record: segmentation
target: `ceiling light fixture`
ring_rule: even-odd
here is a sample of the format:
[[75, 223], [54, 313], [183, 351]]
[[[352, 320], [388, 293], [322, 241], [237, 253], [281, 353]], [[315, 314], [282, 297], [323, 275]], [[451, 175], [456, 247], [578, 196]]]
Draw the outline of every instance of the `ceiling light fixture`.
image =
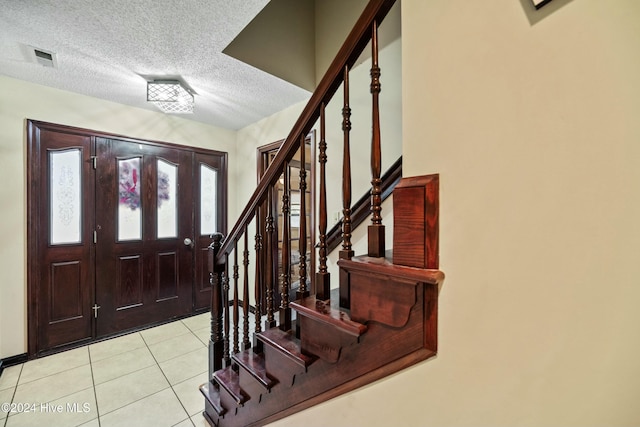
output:
[[166, 113], [183, 114], [192, 114], [194, 107], [194, 95], [177, 80], [154, 80], [147, 83], [147, 101], [154, 103], [160, 110]]

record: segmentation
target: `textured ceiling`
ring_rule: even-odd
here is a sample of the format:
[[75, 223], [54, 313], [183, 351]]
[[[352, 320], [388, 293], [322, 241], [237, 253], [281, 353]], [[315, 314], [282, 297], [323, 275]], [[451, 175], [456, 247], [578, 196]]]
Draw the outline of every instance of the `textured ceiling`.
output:
[[[179, 77], [195, 91], [195, 113], [183, 117], [229, 129], [239, 129], [307, 98], [309, 92], [226, 55], [221, 52], [269, 1], [262, 0], [0, 0], [0, 74], [48, 86], [156, 111], [156, 107], [146, 102], [146, 80], [165, 76]], [[57, 54], [57, 68], [53, 69], [36, 64], [30, 46]]]

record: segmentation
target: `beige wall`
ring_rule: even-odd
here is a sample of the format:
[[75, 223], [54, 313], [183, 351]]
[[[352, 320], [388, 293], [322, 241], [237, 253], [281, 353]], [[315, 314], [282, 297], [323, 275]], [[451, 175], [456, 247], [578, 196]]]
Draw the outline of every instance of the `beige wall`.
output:
[[[26, 118], [97, 130], [137, 138], [147, 139], [220, 150], [229, 152], [229, 181], [234, 182], [236, 178], [235, 157], [235, 144], [236, 132], [214, 127], [172, 116], [104, 101], [89, 97], [49, 88], [6, 77], [0, 75], [0, 183], [0, 198], [2, 205], [0, 228], [0, 272], [0, 358], [18, 355], [27, 352], [26, 272]], [[235, 219], [235, 191], [229, 191], [229, 220], [232, 224]]]
[[619, 426], [640, 424], [640, 410], [636, 402], [640, 393], [640, 219], [640, 24], [640, 2], [584, 0], [568, 2], [563, 7], [531, 26], [522, 6], [529, 3], [509, 0], [474, 2], [466, 0], [406, 0], [402, 1], [403, 46], [403, 120], [405, 176], [441, 173], [441, 267], [447, 275], [440, 297], [439, 356], [375, 384], [273, 424], [279, 426]]

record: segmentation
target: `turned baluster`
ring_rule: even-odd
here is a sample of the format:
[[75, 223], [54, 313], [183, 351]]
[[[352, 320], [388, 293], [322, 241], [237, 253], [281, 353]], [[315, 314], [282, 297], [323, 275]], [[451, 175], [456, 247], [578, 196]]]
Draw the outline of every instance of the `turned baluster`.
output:
[[327, 267], [327, 217], [326, 194], [326, 168], [327, 156], [326, 154], [327, 146], [325, 134], [325, 104], [322, 102], [320, 112], [320, 131], [319, 154], [320, 172], [319, 195], [319, 269], [316, 275], [316, 297], [322, 300], [328, 298], [330, 293], [330, 274]]
[[385, 228], [382, 223], [381, 210], [381, 167], [381, 144], [379, 110], [379, 94], [381, 90], [380, 77], [381, 73], [378, 64], [378, 43], [377, 22], [374, 21], [372, 28], [372, 38], [371, 42], [372, 48], [371, 84], [370, 88], [372, 96], [372, 137], [371, 160], [372, 179], [371, 200], [372, 223], [368, 228], [368, 255], [372, 257], [384, 257], [385, 249]]
[[[261, 323], [262, 311], [262, 306], [261, 301], [264, 290], [264, 266], [262, 253], [263, 252], [262, 219], [262, 210], [259, 206], [256, 210], [256, 214], [255, 218], [256, 222], [255, 247], [256, 259], [254, 286], [255, 312], [255, 332], [258, 333], [262, 331]], [[257, 338], [253, 343], [255, 348], [258, 345]]]
[[228, 271], [229, 255], [225, 254], [224, 270], [222, 274], [222, 300], [224, 316], [224, 334], [223, 343], [224, 341], [223, 363], [225, 367], [230, 365], [231, 361], [230, 356], [230, 342], [229, 338], [230, 332], [229, 300], [229, 275]]
[[238, 243], [237, 240], [234, 244], [234, 254], [233, 277], [233, 289], [234, 293], [233, 300], [233, 354], [239, 353], [239, 298], [238, 294], [239, 290], [238, 282], [239, 276], [238, 253]]
[[297, 294], [298, 299], [309, 296], [309, 292], [307, 288], [307, 256], [306, 258], [307, 244], [306, 215], [306, 191], [307, 187], [306, 178], [306, 149], [305, 136], [301, 134], [300, 143], [300, 175], [299, 190], [300, 194], [299, 217], [299, 288]]
[[224, 236], [220, 233], [215, 233], [212, 237], [213, 240], [209, 247], [208, 258], [208, 266], [212, 291], [211, 306], [210, 310], [211, 316], [211, 332], [209, 344], [209, 378], [211, 378], [214, 372], [223, 367], [223, 329], [222, 294], [222, 272], [224, 267], [217, 264], [216, 260], [220, 250]]
[[[274, 251], [274, 233], [275, 229], [273, 211], [273, 187], [270, 187], [267, 192], [267, 208], [265, 250], [265, 276], [266, 298], [266, 314], [265, 329], [275, 328], [276, 324], [274, 313], [274, 293], [275, 281], [273, 277], [275, 269], [274, 268], [274, 259], [273, 255]], [[277, 264], [277, 258], [275, 260]]]
[[290, 182], [289, 163], [285, 161], [284, 168], [284, 185], [282, 199], [282, 215], [283, 219], [282, 224], [282, 247], [281, 251], [282, 255], [282, 272], [280, 276], [281, 289], [280, 320], [280, 329], [287, 331], [291, 328], [291, 310], [289, 306], [290, 272], [290, 199], [289, 195], [290, 191]]
[[[339, 258], [344, 259], [351, 259], [354, 254], [351, 241], [351, 227], [352, 223], [351, 216], [351, 172], [350, 151], [351, 109], [349, 103], [349, 69], [345, 65], [343, 79], [344, 103], [342, 111], [343, 120], [342, 124], [343, 136], [343, 179], [342, 183], [343, 205], [342, 233], [343, 237], [343, 248], [339, 253]], [[339, 292], [340, 296], [340, 306], [344, 308], [350, 308], [350, 288], [348, 275], [341, 269], [340, 274]]]
[[249, 278], [248, 274], [249, 260], [248, 231], [248, 225], [245, 225], [244, 232], [243, 270], [243, 306], [242, 304], [243, 312], [243, 334], [242, 351], [251, 348], [251, 344], [249, 336], [249, 314], [250, 310], [249, 301]]

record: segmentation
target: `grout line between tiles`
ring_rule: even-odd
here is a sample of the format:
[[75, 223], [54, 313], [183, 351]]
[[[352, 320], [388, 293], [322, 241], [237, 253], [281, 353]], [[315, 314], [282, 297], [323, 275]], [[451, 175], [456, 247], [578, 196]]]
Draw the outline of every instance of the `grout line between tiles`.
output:
[[[149, 347], [147, 343], [147, 347], [158, 367], [163, 376], [169, 385], [170, 388], [177, 400], [180, 405], [183, 409], [188, 418], [190, 418], [189, 414], [187, 410], [182, 402], [179, 398], [171, 383], [171, 382], [167, 377], [165, 373], [162, 369], [159, 362], [158, 361], [153, 353]], [[142, 336], [143, 340], [146, 345], [146, 340]]]
[[98, 403], [95, 380], [93, 369], [93, 364], [91, 356], [91, 352], [88, 345], [87, 345], [87, 349], [89, 354], [89, 361], [91, 372], [92, 381], [93, 387], [93, 391], [95, 402], [96, 408], [96, 412], [98, 423], [98, 427], [101, 427], [100, 413], [100, 409]]
[[[20, 366], [20, 371], [18, 375], [11, 399], [10, 403], [13, 403], [15, 396], [17, 392], [18, 382], [19, 384], [20, 376], [22, 375], [22, 371], [24, 367], [24, 363]], [[3, 427], [6, 427], [10, 414], [11, 413], [7, 413], [7, 415], [3, 421]]]

